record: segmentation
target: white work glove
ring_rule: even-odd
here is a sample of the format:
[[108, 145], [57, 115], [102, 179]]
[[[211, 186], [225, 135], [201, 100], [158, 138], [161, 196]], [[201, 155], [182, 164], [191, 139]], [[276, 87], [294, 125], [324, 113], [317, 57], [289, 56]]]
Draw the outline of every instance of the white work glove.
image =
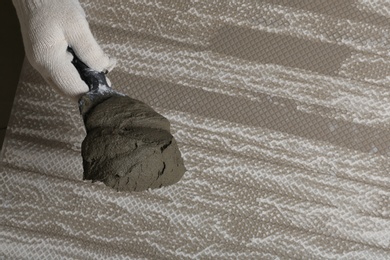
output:
[[81, 79], [76, 69], [71, 62], [73, 57], [67, 50], [68, 45], [71, 46], [78, 57], [91, 68], [97, 71], [109, 71], [115, 66], [115, 60], [110, 58], [105, 54], [96, 41], [91, 32], [83, 10], [78, 0], [13, 0], [20, 23], [26, 55], [29, 61], [32, 65], [43, 77], [50, 85], [55, 87], [63, 94], [75, 100], [77, 100], [84, 93], [88, 92], [88, 87]]

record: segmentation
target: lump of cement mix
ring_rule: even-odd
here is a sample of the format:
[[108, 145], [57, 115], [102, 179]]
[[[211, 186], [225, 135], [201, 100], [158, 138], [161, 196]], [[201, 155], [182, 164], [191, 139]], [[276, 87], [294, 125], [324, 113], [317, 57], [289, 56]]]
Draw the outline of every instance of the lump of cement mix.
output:
[[78, 71], [82, 79], [88, 86], [90, 90], [80, 98], [79, 103], [80, 112], [83, 118], [87, 133], [82, 145], [82, 151], [84, 174], [84, 179], [103, 182], [107, 185], [119, 191], [141, 191], [151, 188], [157, 188], [173, 184], [179, 181], [185, 172], [185, 168], [176, 142], [170, 131], [170, 125], [168, 120], [143, 102], [131, 98], [115, 91], [108, 85], [104, 73], [92, 70], [77, 57], [71, 48], [67, 48], [69, 52], [73, 54], [72, 62]]
[[[82, 152], [84, 171], [84, 179], [103, 182], [108, 186], [121, 191], [141, 191], [151, 188], [157, 188], [173, 184], [179, 181], [185, 172], [183, 161], [175, 140], [169, 131], [170, 126], [169, 121], [144, 103], [126, 96], [110, 94], [108, 98], [93, 106], [87, 111], [81, 110], [87, 131], [87, 135], [82, 144]], [[86, 104], [91, 98], [85, 94], [80, 101]]]

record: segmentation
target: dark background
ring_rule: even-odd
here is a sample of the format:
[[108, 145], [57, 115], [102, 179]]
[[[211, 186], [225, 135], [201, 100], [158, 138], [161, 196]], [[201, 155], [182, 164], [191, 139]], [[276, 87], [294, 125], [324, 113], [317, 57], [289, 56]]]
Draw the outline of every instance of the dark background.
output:
[[11, 0], [6, 0], [4, 1], [0, 1], [0, 13], [1, 35], [0, 48], [1, 52], [0, 67], [1, 84], [0, 91], [0, 147], [2, 147], [3, 142], [11, 111], [17, 85], [24, 57], [24, 52], [18, 19]]

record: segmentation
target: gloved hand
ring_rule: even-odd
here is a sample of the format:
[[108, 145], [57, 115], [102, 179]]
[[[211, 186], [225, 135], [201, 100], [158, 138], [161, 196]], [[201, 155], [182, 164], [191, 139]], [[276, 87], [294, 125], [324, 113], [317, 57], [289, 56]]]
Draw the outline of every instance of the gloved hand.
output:
[[49, 84], [57, 88], [60, 92], [77, 101], [81, 95], [89, 90], [87, 86], [81, 79], [76, 69], [71, 62], [73, 57], [67, 50], [68, 45], [72, 47], [78, 57], [91, 68], [97, 71], [109, 71], [115, 66], [115, 60], [108, 57], [103, 51], [96, 41], [91, 32], [83, 10], [78, 0], [13, 0], [20, 23], [26, 55], [29, 61], [32, 65], [45, 79]]

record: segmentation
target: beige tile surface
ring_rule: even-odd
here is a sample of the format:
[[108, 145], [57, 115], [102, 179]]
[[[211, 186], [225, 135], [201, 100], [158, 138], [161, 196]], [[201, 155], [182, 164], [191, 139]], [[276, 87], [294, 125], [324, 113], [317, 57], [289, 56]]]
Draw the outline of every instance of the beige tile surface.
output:
[[[114, 89], [146, 103], [170, 120], [172, 132], [181, 150], [187, 171], [178, 183], [169, 187], [142, 192], [118, 192], [102, 183], [83, 180], [83, 162], [80, 150], [86, 132], [76, 104], [69, 102], [45, 84], [43, 79], [27, 62], [20, 77], [23, 82], [15, 98], [15, 110], [10, 121], [1, 162], [5, 164], [0, 173], [1, 190], [0, 255], [10, 259], [270, 259], [390, 259], [390, 76], [390, 15], [388, 1], [330, 0], [293, 1], [289, 0], [179, 1], [80, 0], [97, 40], [110, 55], [117, 58], [117, 66], [109, 74]], [[116, 173], [100, 167], [102, 175], [134, 176], [133, 167], [127, 168]], [[138, 129], [117, 127], [103, 132], [121, 135]], [[113, 154], [104, 148], [108, 157], [120, 160], [133, 160], [120, 153]], [[147, 115], [141, 109], [128, 109], [135, 115]], [[120, 141], [106, 146], [123, 146]], [[145, 163], [143, 171], [153, 166]]]
[[11, 1], [0, 1], [0, 14], [1, 34], [7, 36], [1, 38], [3, 39], [0, 43], [1, 56], [0, 63], [1, 84], [0, 107], [0, 148], [2, 146], [11, 110], [22, 63], [24, 55], [22, 40], [19, 29], [19, 25], [17, 17]]

